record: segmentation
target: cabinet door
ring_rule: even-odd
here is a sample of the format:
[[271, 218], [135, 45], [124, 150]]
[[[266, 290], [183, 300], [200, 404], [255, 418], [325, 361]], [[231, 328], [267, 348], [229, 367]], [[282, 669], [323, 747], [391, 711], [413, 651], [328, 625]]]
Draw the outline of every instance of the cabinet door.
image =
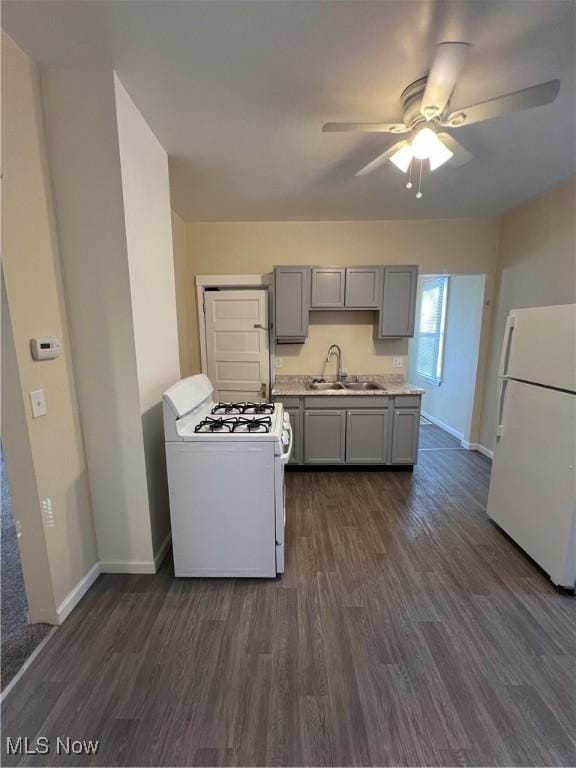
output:
[[335, 267], [334, 268], [326, 267], [324, 268], [312, 268], [312, 280], [311, 303], [312, 308], [338, 308], [344, 307], [345, 287], [345, 268]]
[[293, 444], [291, 457], [288, 464], [301, 464], [303, 461], [303, 447], [302, 410], [299, 408], [285, 407], [285, 411], [289, 414], [293, 437]]
[[392, 436], [392, 451], [391, 464], [416, 464], [418, 456], [418, 444], [420, 413], [419, 409], [395, 409], [394, 412]]
[[346, 269], [346, 277], [345, 306], [352, 308], [363, 308], [374, 309], [379, 307], [381, 302], [381, 283], [382, 269], [379, 267], [354, 267]]
[[391, 337], [410, 337], [414, 335], [414, 326], [418, 270], [418, 266], [394, 266], [384, 268], [383, 281], [384, 279], [382, 306], [380, 313], [379, 334], [380, 338]]
[[304, 341], [308, 333], [309, 294], [310, 288], [309, 277], [310, 271], [308, 267], [274, 267], [274, 302], [275, 316], [274, 333], [278, 342]]
[[378, 409], [362, 410], [358, 409], [347, 411], [346, 442], [346, 462], [353, 464], [373, 464], [390, 463], [390, 411], [386, 409]]
[[343, 464], [345, 459], [346, 410], [304, 410], [304, 459], [306, 464]]

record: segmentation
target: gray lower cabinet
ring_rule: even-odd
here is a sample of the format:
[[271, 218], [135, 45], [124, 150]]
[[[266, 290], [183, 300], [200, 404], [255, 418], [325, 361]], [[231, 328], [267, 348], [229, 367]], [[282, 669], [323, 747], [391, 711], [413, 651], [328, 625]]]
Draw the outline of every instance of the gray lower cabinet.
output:
[[298, 407], [285, 407], [286, 412], [289, 414], [291, 427], [293, 435], [293, 441], [292, 452], [289, 464], [303, 464], [303, 418], [302, 409]]
[[416, 464], [418, 456], [418, 445], [420, 412], [419, 408], [395, 408], [393, 416], [392, 435], [392, 443], [391, 464]]
[[359, 409], [347, 411], [346, 446], [346, 463], [355, 464], [376, 464], [389, 463], [390, 453], [390, 409]]
[[310, 297], [310, 267], [298, 266], [292, 267], [274, 267], [274, 334], [277, 342], [286, 343], [303, 342], [308, 334], [308, 325]]
[[276, 401], [281, 402], [289, 415], [293, 433], [293, 445], [290, 465], [309, 464], [314, 465], [333, 464], [368, 465], [413, 465], [417, 463], [420, 414], [420, 396], [415, 395], [379, 396], [374, 397], [334, 395], [296, 396], [275, 396]]
[[382, 305], [380, 313], [378, 332], [378, 338], [397, 337], [413, 337], [414, 331], [418, 269], [417, 265], [411, 266], [399, 266], [385, 267], [383, 273], [383, 282]]
[[306, 409], [304, 413], [304, 460], [306, 464], [344, 464], [346, 459], [345, 449], [346, 439], [346, 410], [329, 410], [325, 409], [311, 410]]

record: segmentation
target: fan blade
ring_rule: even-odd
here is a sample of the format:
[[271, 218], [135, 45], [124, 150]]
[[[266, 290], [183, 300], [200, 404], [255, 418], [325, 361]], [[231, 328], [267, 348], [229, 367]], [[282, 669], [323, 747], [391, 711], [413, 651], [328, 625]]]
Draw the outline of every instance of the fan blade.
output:
[[453, 157], [448, 160], [448, 164], [454, 167], [459, 167], [467, 163], [473, 159], [473, 155], [455, 139], [449, 133], [438, 133], [438, 139], [453, 153]]
[[441, 125], [455, 127], [465, 126], [476, 123], [496, 118], [509, 113], [543, 105], [553, 102], [557, 97], [560, 87], [560, 80], [556, 79], [514, 92], [458, 110], [450, 114], [446, 119], [441, 121]]
[[368, 174], [375, 170], [385, 163], [395, 152], [408, 143], [405, 141], [401, 141], [396, 143], [384, 152], [358, 171], [356, 172], [355, 176], [363, 176]]
[[427, 78], [426, 87], [424, 92], [420, 109], [421, 114], [428, 120], [442, 114], [454, 89], [457, 80], [463, 68], [470, 48], [470, 44], [461, 42], [447, 42], [437, 45], [435, 58]]
[[408, 132], [409, 128], [402, 123], [379, 123], [375, 122], [343, 123], [325, 123], [322, 128], [322, 132], [353, 132], [376, 133], [385, 133], [400, 134]]

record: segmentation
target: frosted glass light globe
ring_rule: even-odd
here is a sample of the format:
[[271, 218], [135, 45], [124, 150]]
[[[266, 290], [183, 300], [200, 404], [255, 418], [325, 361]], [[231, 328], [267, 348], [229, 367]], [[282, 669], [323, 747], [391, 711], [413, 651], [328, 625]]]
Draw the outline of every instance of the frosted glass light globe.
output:
[[438, 142], [438, 139], [435, 133], [429, 128], [425, 127], [418, 132], [411, 141], [411, 146], [415, 157], [421, 160], [427, 159], [434, 150]]

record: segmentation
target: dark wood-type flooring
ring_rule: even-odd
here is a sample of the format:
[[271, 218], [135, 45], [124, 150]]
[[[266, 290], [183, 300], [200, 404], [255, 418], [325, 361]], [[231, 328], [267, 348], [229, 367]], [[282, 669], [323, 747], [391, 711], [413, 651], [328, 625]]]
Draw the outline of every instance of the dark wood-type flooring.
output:
[[457, 439], [442, 429], [435, 425], [430, 423], [426, 424], [421, 424], [420, 428], [419, 443], [420, 450], [463, 450], [460, 440]]
[[[3, 707], [3, 752], [6, 736], [68, 736], [101, 740], [96, 757], [29, 756], [20, 763], [32, 765], [334, 765], [484, 765], [575, 765], [575, 599], [556, 591], [546, 577], [485, 517], [490, 463], [479, 454], [461, 450], [423, 450], [415, 472], [290, 472], [287, 478], [287, 572], [279, 580], [174, 580], [169, 559], [156, 576], [102, 576], [9, 695]], [[5, 766], [17, 759], [3, 756]]]

